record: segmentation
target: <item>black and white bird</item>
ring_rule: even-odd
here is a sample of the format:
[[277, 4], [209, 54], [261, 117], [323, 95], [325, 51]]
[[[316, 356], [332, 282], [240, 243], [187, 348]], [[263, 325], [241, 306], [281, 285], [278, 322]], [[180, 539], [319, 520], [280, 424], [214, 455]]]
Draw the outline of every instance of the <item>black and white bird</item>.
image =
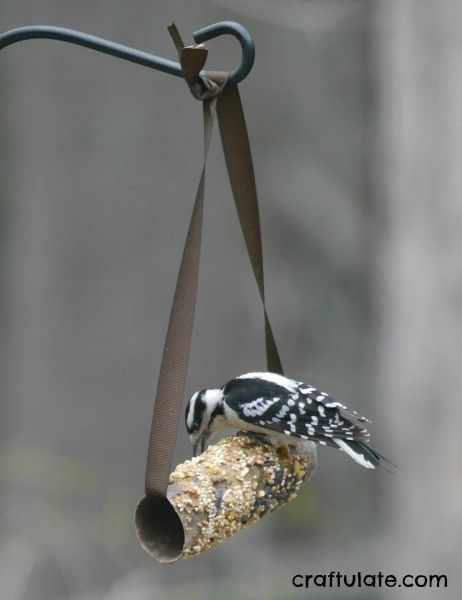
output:
[[231, 380], [219, 389], [204, 389], [193, 394], [187, 406], [185, 418], [187, 431], [193, 444], [194, 455], [203, 452], [209, 439], [221, 430], [230, 428], [261, 435], [267, 443], [275, 445], [288, 445], [295, 454], [305, 454], [313, 443], [335, 447], [343, 451], [362, 466], [371, 469], [381, 466], [392, 471], [396, 466], [365, 443], [370, 435], [364, 425], [368, 420], [314, 387], [278, 374], [266, 372], [255, 372], [241, 375]]

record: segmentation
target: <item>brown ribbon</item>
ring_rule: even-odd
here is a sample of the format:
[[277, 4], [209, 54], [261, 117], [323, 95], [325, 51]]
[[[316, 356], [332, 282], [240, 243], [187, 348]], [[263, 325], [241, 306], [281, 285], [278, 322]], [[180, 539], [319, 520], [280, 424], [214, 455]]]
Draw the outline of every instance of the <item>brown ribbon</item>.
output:
[[204, 136], [204, 153], [203, 164], [176, 285], [161, 365], [155, 402], [148, 451], [145, 484], [146, 496], [166, 495], [178, 428], [184, 406], [184, 392], [191, 342], [198, 281], [203, 217], [205, 169], [215, 114], [217, 114], [227, 169], [234, 199], [245, 241], [264, 309], [267, 365], [269, 371], [283, 374], [283, 370], [267, 312], [265, 302], [261, 232], [253, 166], [246, 125], [237, 85], [227, 85], [227, 73], [207, 72], [205, 76], [200, 74], [207, 57], [207, 49], [201, 45], [185, 47], [174, 24], [168, 28], [178, 51], [184, 77], [194, 97], [203, 102]]

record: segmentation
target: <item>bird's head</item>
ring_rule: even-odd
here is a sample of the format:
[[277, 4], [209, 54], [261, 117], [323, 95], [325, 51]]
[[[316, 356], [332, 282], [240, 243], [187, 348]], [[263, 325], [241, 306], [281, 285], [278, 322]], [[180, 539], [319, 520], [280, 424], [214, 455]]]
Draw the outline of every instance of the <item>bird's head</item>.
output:
[[221, 403], [223, 396], [223, 391], [220, 389], [205, 389], [194, 393], [187, 405], [185, 416], [186, 428], [193, 446], [193, 455], [195, 456], [203, 452], [208, 438], [214, 431], [215, 418], [220, 412]]

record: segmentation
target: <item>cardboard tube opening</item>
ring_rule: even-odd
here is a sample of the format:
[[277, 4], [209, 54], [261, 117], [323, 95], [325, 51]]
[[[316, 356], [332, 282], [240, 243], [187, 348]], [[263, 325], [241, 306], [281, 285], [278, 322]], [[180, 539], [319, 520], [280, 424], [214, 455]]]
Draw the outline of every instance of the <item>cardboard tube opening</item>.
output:
[[139, 503], [136, 510], [135, 519], [135, 524], [138, 537], [143, 548], [153, 557], [161, 562], [172, 562], [178, 559], [182, 555], [185, 539], [184, 529], [181, 521], [175, 509], [167, 498], [162, 496], [145, 496]]

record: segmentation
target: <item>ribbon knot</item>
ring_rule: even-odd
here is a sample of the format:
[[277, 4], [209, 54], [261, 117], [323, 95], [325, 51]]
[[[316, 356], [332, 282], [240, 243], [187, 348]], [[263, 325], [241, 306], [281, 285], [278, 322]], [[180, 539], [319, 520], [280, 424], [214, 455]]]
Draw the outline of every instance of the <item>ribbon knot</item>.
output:
[[184, 46], [182, 39], [174, 23], [168, 27], [168, 29], [177, 50], [184, 78], [192, 94], [197, 100], [204, 101], [212, 99], [221, 93], [226, 85], [228, 77], [228, 72], [221, 72], [209, 71], [204, 75], [200, 74], [207, 60], [208, 51], [203, 44], [191, 46]]

